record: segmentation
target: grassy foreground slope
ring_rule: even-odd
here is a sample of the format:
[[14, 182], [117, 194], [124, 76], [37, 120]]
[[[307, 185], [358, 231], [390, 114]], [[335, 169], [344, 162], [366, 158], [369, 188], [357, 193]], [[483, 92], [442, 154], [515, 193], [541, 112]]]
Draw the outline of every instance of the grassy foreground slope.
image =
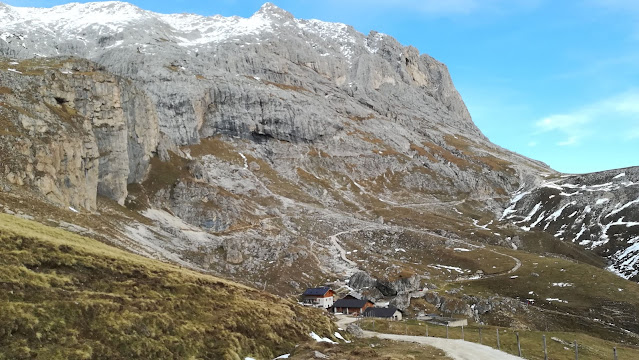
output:
[[88, 238], [0, 213], [0, 359], [242, 359], [247, 356], [265, 360], [289, 352], [297, 344], [308, 340], [311, 330], [325, 337], [333, 333], [334, 325], [324, 312], [305, 308], [281, 298], [234, 283], [128, 253]]

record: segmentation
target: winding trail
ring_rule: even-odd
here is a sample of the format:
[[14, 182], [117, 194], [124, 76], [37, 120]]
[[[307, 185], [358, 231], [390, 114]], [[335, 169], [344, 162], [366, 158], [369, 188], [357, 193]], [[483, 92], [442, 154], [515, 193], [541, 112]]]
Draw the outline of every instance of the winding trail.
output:
[[338, 250], [340, 258], [347, 263], [352, 266], [357, 267], [357, 264], [346, 257], [346, 252], [343, 248], [338, 242], [338, 236], [352, 232], [361, 231], [364, 229], [355, 229], [353, 230], [345, 231], [332, 235], [329, 237], [333, 246]]
[[[415, 231], [423, 233], [467, 246], [468, 247], [478, 249], [485, 249], [496, 254], [512, 259], [515, 263], [514, 267], [506, 271], [479, 277], [459, 278], [453, 280], [449, 280], [449, 282], [462, 282], [473, 281], [502, 276], [509, 275], [519, 270], [522, 265], [521, 260], [515, 257], [498, 251], [493, 249], [488, 249], [483, 245], [473, 244], [467, 241], [459, 239], [452, 239], [430, 231], [409, 228], [405, 228], [406, 230]], [[350, 233], [368, 230], [372, 229], [372, 227], [367, 227], [363, 228], [358, 228], [344, 231], [328, 236], [333, 247], [335, 247], [338, 252], [340, 260], [352, 267], [352, 271], [358, 269], [358, 264], [347, 258], [345, 249], [339, 244], [339, 236]]]
[[[450, 358], [457, 360], [517, 360], [522, 358], [503, 352], [487, 346], [471, 342], [464, 341], [460, 339], [447, 339], [431, 337], [390, 334], [368, 331], [363, 331], [364, 337], [368, 338], [373, 337], [398, 341], [409, 342], [427, 345], [443, 350]], [[338, 316], [337, 325], [345, 329], [348, 324], [356, 321], [356, 318], [342, 316]]]
[[464, 282], [480, 280], [502, 276], [509, 275], [517, 271], [522, 265], [521, 260], [513, 256], [499, 252], [495, 250], [491, 249], [485, 249], [496, 254], [504, 256], [510, 258], [515, 261], [515, 266], [507, 271], [493, 274], [485, 275], [480, 277], [460, 278], [448, 281], [451, 282]]

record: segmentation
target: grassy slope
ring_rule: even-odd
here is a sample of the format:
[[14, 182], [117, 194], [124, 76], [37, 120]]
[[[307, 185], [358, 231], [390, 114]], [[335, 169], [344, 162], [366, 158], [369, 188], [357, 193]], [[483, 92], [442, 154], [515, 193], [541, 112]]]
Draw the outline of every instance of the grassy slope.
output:
[[375, 338], [360, 338], [350, 343], [336, 345], [332, 345], [325, 343], [308, 343], [298, 347], [291, 353], [290, 360], [299, 360], [316, 359], [315, 351], [318, 351], [328, 356], [332, 359], [349, 360], [361, 360], [359, 359], [374, 360], [450, 360], [442, 350], [430, 346]]
[[310, 330], [326, 336], [331, 334], [334, 326], [325, 313], [300, 307], [281, 298], [230, 282], [131, 254], [90, 239], [0, 213], [0, 359], [167, 359], [237, 359], [250, 356], [260, 359], [273, 357], [290, 351], [296, 344], [308, 340]]
[[[586, 264], [565, 259], [545, 256], [506, 249], [502, 252], [519, 258], [522, 262], [521, 268], [513, 274], [519, 277], [513, 279], [498, 277], [463, 283], [465, 293], [484, 296], [496, 294], [513, 298], [528, 299], [536, 299], [535, 307], [530, 307], [533, 312], [538, 311], [551, 316], [552, 324], [543, 324], [549, 319], [540, 317], [538, 322], [529, 319], [524, 322], [535, 328], [550, 326], [551, 330], [576, 331], [583, 331], [595, 336], [613, 340], [623, 339], [637, 343], [637, 338], [629, 338], [619, 331], [604, 324], [614, 323], [635, 333], [639, 331], [636, 319], [639, 314], [639, 286], [635, 283], [623, 279], [605, 270]], [[556, 283], [567, 283], [572, 286], [556, 286]], [[564, 316], [559, 313], [569, 313], [577, 316]], [[546, 299], [560, 299], [561, 301]]]
[[[575, 358], [573, 341], [577, 341], [579, 345], [579, 358], [584, 360], [593, 359], [612, 359], [613, 347], [617, 347], [619, 359], [639, 359], [639, 349], [633, 347], [625, 346], [577, 332], [552, 332], [530, 331], [519, 331], [522, 353], [526, 359], [544, 359], [542, 335], [546, 335], [547, 347], [549, 358], [559, 360], [570, 360]], [[427, 327], [429, 336], [446, 338], [446, 327], [413, 320], [406, 322], [393, 322], [377, 319], [373, 324], [373, 320], [363, 320], [362, 328], [387, 333], [415, 335], [425, 335]], [[491, 326], [482, 326], [482, 344], [497, 348], [497, 339], [496, 330], [499, 329], [500, 335], [500, 350], [516, 355], [518, 354], [515, 330]], [[476, 324], [464, 328], [464, 340], [474, 342], [479, 342], [479, 328]], [[449, 339], [462, 339], [461, 328], [449, 328]]]

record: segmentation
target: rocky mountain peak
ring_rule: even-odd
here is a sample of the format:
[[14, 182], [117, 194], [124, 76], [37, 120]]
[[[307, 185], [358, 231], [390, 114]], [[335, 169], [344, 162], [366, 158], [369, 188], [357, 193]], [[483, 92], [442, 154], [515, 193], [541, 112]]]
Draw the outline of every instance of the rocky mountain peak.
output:
[[[305, 248], [306, 237], [325, 243], [327, 228], [302, 230], [308, 220], [325, 213], [325, 221], [360, 227], [373, 218], [374, 223], [423, 224], [448, 212], [445, 222], [455, 222], [459, 213], [447, 207], [475, 198], [471, 204], [487, 217], [501, 212], [511, 193], [545, 166], [492, 145], [475, 126], [444, 64], [381, 33], [364, 36], [349, 25], [293, 18], [291, 14], [269, 3], [249, 18], [154, 13], [120, 2], [67, 5], [41, 9], [9, 7], [16, 19], [0, 22], [0, 67], [7, 117], [0, 117], [0, 130], [10, 134], [5, 149], [22, 146], [22, 157], [3, 170], [0, 186], [32, 188], [52, 203], [80, 211], [95, 211], [103, 197], [121, 204], [135, 204], [151, 224], [167, 222], [176, 229], [158, 230], [153, 225], [141, 230], [122, 230], [122, 243], [149, 244], [145, 254], [162, 253], [196, 267], [215, 269], [219, 262], [256, 270], [281, 255], [271, 252], [272, 241], [282, 241], [282, 249]], [[287, 257], [286, 263], [314, 264], [315, 249]], [[320, 270], [347, 275], [351, 271], [338, 261], [335, 267]], [[188, 227], [193, 230], [174, 242], [169, 234]], [[283, 221], [262, 227], [259, 221], [277, 218]], [[188, 258], [189, 252], [206, 253], [206, 257]], [[84, 66], [77, 58], [94, 62]], [[74, 56], [74, 60], [60, 59], [63, 55]], [[229, 231], [229, 238], [216, 235]]]
[[255, 14], [264, 16], [269, 18], [280, 19], [290, 20], [294, 20], [294, 16], [289, 12], [285, 10], [280, 8], [274, 4], [269, 2], [265, 2], [261, 7]]

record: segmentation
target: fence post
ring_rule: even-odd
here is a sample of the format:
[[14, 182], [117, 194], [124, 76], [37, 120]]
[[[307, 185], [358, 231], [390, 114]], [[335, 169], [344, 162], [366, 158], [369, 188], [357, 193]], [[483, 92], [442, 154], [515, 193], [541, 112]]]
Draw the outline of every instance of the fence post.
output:
[[578, 360], [579, 358], [578, 348], [578, 344], [576, 340], [574, 341], [575, 353], [575, 359]]
[[426, 337], [430, 336], [429, 335], [428, 325], [426, 325]]
[[522, 357], [521, 347], [520, 342], [519, 334], [520, 333], [516, 332], [517, 345], [518, 349], [518, 356], [521, 357]]
[[618, 360], [617, 353], [617, 348], [615, 347], [613, 347], [613, 350], [614, 360]]
[[446, 337], [448, 340], [449, 336], [449, 327], [447, 323], [446, 328]]
[[405, 335], [408, 335], [407, 323], [405, 323]]
[[375, 320], [373, 318], [372, 326], [374, 332], [375, 330]]
[[498, 327], [496, 330], [497, 340], [497, 344], [498, 350], [501, 350], [500, 345], [499, 331]]
[[465, 340], [464, 333], [464, 327], [463, 324], [461, 328], [462, 340]]
[[547, 349], [546, 341], [546, 337], [545, 335], [541, 336], [543, 337], [543, 342], [544, 356], [544, 360], [548, 360]]
[[482, 344], [482, 329], [480, 326], [479, 331], [479, 343]]

